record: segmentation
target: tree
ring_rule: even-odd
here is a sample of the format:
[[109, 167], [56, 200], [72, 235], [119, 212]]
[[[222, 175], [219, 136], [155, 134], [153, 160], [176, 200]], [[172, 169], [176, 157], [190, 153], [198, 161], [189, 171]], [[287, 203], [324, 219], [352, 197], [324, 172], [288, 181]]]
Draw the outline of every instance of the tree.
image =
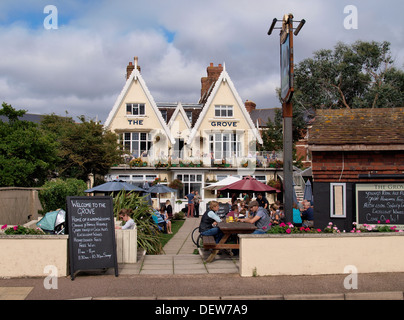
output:
[[40, 186], [47, 180], [55, 166], [57, 159], [57, 148], [58, 144], [47, 134], [40, 130], [37, 124], [31, 122], [18, 120], [27, 112], [24, 110], [16, 110], [10, 105], [3, 103], [0, 113], [8, 118], [8, 122], [0, 121], [0, 186], [4, 187], [9, 186], [29, 187]]
[[87, 185], [84, 181], [72, 178], [65, 179], [67, 180], [60, 179], [56, 179], [51, 181], [47, 181], [42, 187], [38, 195], [43, 209], [43, 213], [54, 211], [60, 208], [66, 211], [66, 196], [84, 196]]
[[44, 116], [41, 127], [48, 132], [59, 142], [60, 146], [58, 154], [61, 160], [58, 165], [57, 170], [60, 177], [68, 177], [81, 179], [87, 181], [89, 174], [100, 175], [106, 175], [113, 164], [121, 162], [121, 154], [117, 140], [117, 136], [109, 131], [105, 131], [101, 124], [92, 120], [87, 121], [84, 116], [79, 117], [80, 123], [75, 123], [71, 117], [61, 117], [54, 115]]
[[390, 42], [368, 42], [358, 41], [351, 45], [347, 45], [341, 42], [337, 44], [333, 50], [320, 50], [314, 53], [314, 57], [304, 60], [295, 67], [295, 91], [293, 103], [301, 105], [308, 109], [327, 108], [352, 108], [375, 107], [401, 107], [404, 103], [404, 72], [394, 67], [390, 51]]

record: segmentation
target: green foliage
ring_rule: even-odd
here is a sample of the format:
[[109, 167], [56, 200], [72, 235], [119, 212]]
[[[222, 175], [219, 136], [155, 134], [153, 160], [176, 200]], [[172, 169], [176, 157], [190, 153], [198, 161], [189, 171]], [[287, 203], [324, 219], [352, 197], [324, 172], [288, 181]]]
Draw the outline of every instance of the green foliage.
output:
[[0, 121], [0, 187], [10, 186], [31, 187], [42, 185], [54, 169], [57, 158], [57, 150], [58, 144], [49, 135], [45, 133], [35, 124], [31, 122], [18, 120], [17, 118], [25, 114], [25, 110], [17, 111], [10, 105], [3, 103], [0, 110], [0, 114], [8, 117], [9, 121], [5, 122]]
[[45, 183], [39, 193], [39, 198], [43, 208], [44, 213], [61, 209], [66, 210], [66, 196], [85, 196], [84, 190], [88, 188], [84, 181], [72, 178], [65, 179], [57, 179], [54, 181], [49, 181]]
[[106, 175], [112, 165], [121, 161], [121, 153], [118, 146], [116, 135], [109, 131], [105, 131], [101, 124], [92, 120], [87, 121], [84, 116], [80, 117], [80, 123], [75, 123], [71, 117], [61, 117], [54, 115], [49, 115], [44, 117], [41, 126], [45, 131], [52, 135], [55, 140], [59, 142], [60, 146], [58, 154], [60, 158], [57, 169], [59, 176], [64, 177], [73, 177], [87, 181], [88, 174], [100, 175]]
[[151, 215], [153, 214], [152, 208], [148, 204], [143, 197], [140, 196], [135, 192], [126, 193], [123, 189], [114, 199], [114, 214], [117, 218], [120, 210], [124, 208], [133, 210], [132, 218], [137, 226], [138, 242], [138, 246], [143, 248], [148, 254], [159, 254], [162, 250], [162, 245], [160, 239], [160, 234], [157, 226], [154, 222]]
[[25, 227], [20, 225], [12, 227], [7, 228], [7, 225], [4, 225], [1, 229], [3, 230], [4, 228], [4, 234], [9, 235], [44, 235], [45, 233], [40, 229], [39, 228], [35, 229]]
[[358, 41], [351, 45], [339, 42], [333, 50], [320, 50], [314, 53], [314, 57], [303, 60], [295, 68], [295, 90], [293, 105], [301, 105], [308, 109], [327, 108], [400, 107], [404, 106], [404, 72], [395, 68], [390, 52], [390, 42], [368, 42]]

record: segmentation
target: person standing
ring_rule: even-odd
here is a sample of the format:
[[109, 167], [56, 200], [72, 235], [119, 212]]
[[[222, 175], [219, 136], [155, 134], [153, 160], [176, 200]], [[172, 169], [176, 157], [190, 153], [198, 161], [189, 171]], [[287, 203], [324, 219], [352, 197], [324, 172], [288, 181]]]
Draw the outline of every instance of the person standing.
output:
[[256, 200], [259, 204], [260, 207], [262, 207], [268, 211], [269, 209], [269, 203], [265, 196], [262, 195], [262, 193], [258, 193], [257, 195], [257, 199]]
[[194, 206], [195, 212], [194, 217], [199, 217], [199, 205], [200, 207], [201, 196], [200, 196], [198, 191], [195, 191], [194, 202]]
[[194, 205], [194, 200], [195, 194], [193, 190], [190, 193], [184, 197], [188, 200], [188, 208], [187, 217], [189, 218], [190, 216], [193, 217]]

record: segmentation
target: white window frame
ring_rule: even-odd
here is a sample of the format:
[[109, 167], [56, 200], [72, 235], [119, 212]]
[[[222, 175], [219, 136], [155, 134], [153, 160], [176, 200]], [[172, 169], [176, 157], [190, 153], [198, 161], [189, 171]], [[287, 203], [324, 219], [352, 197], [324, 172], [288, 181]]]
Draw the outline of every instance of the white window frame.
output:
[[[126, 103], [126, 110], [127, 116], [145, 116], [146, 114], [146, 108], [145, 103]], [[131, 111], [128, 111], [128, 107], [132, 108], [131, 109]], [[141, 107], [142, 105], [143, 113], [141, 113], [141, 112]]]
[[[124, 150], [126, 150], [132, 154], [136, 153], [136, 157], [140, 157], [143, 152], [144, 151], [149, 152], [149, 151], [152, 147], [152, 138], [150, 133], [146, 132], [124, 132], [122, 137], [123, 141], [122, 140]], [[146, 148], [142, 148], [142, 144], [146, 143]], [[129, 135], [129, 139], [127, 139], [127, 135]], [[137, 139], [135, 139], [135, 135], [137, 135]], [[129, 146], [127, 149], [127, 145]]]
[[[347, 214], [346, 203], [346, 183], [330, 183], [330, 218], [346, 218]], [[342, 187], [342, 194], [340, 195], [341, 199], [339, 201], [343, 200], [342, 201], [341, 207], [342, 211], [342, 214], [337, 214], [334, 210], [335, 204], [335, 200], [334, 187]]]
[[233, 106], [229, 105], [215, 105], [215, 118], [232, 118], [234, 117], [234, 113]]
[[226, 132], [227, 131], [220, 133], [213, 133], [209, 135], [209, 149], [211, 153], [213, 151], [214, 160], [232, 159], [233, 157], [237, 157], [237, 158], [241, 157], [242, 149], [242, 139], [241, 135], [235, 132], [230, 132], [232, 131]]

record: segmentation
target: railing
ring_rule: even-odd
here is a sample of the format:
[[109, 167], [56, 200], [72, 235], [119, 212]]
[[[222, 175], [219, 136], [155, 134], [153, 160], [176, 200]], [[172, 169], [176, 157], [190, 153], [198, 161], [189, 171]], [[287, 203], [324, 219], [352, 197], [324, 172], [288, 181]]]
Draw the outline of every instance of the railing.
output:
[[282, 151], [258, 151], [254, 153], [252, 152], [245, 156], [238, 156], [235, 154], [229, 156], [223, 159], [214, 159], [209, 155], [205, 154], [197, 157], [194, 156], [181, 158], [176, 157], [162, 158], [157, 158], [153, 159], [150, 157], [144, 157], [135, 159], [126, 154], [124, 157], [124, 163], [119, 166], [144, 167], [222, 167], [273, 167], [276, 163], [278, 168], [283, 160], [283, 155]]

